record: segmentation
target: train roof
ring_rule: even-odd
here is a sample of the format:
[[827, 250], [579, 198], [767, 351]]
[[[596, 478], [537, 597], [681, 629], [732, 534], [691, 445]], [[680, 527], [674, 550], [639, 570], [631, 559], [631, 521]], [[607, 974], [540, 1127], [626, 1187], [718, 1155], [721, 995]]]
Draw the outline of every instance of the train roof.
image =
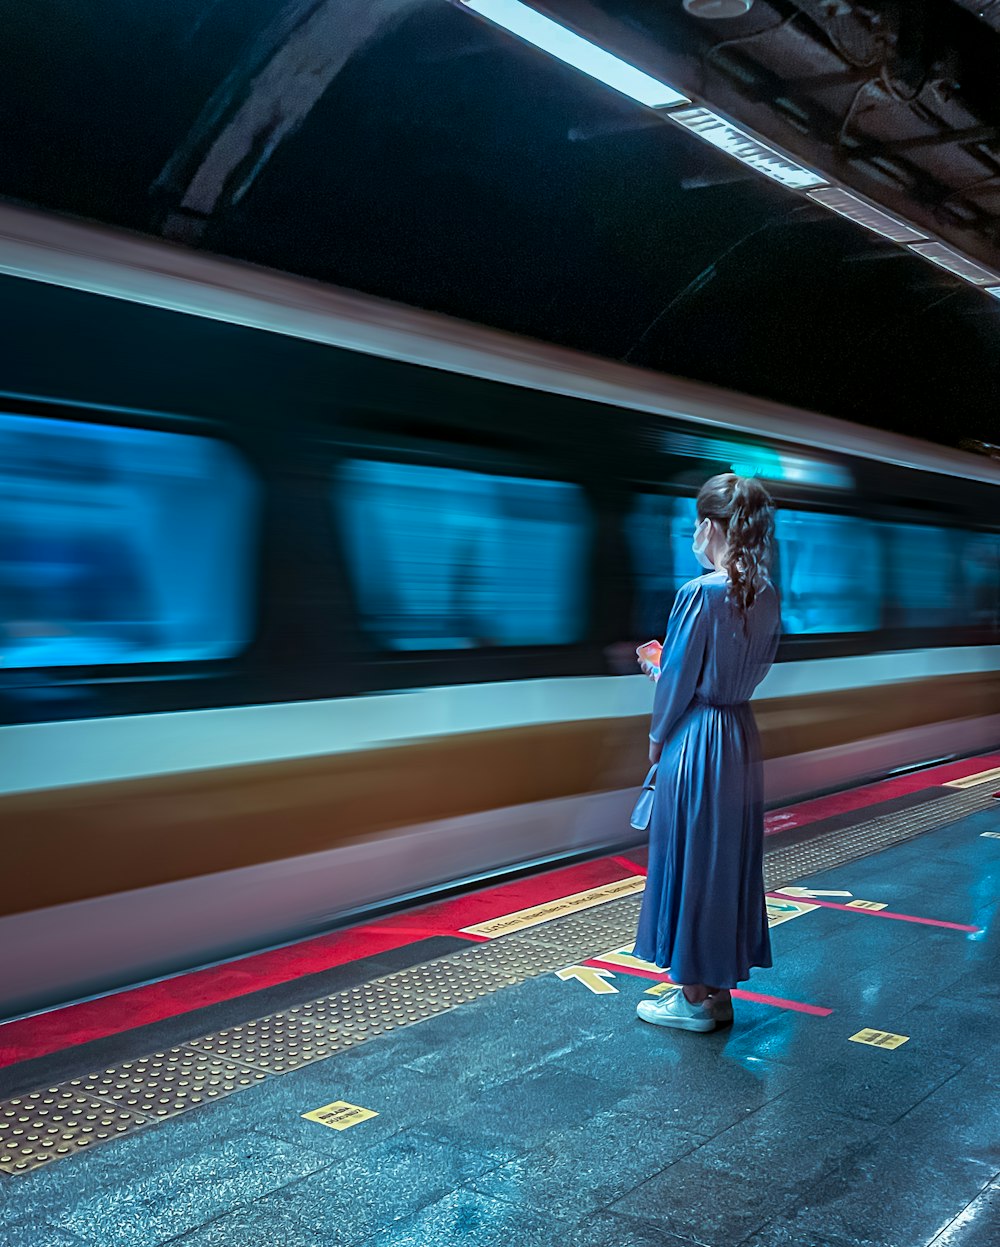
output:
[[375, 356], [531, 389], [695, 422], [946, 475], [1000, 485], [1000, 463], [931, 443], [605, 359], [381, 299], [131, 233], [11, 205], [0, 205], [0, 273], [307, 340]]

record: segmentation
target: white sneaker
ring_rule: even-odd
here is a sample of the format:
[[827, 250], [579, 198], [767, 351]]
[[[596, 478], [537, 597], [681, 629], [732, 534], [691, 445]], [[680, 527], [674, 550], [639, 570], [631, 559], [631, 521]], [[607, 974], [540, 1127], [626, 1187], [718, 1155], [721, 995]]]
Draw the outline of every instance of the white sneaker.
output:
[[655, 1025], [665, 1026], [700, 1032], [706, 1032], [715, 1029], [717, 1021], [703, 1004], [692, 1004], [686, 998], [682, 990], [678, 990], [660, 999], [640, 1001], [637, 1007], [637, 1014], [642, 1020]]

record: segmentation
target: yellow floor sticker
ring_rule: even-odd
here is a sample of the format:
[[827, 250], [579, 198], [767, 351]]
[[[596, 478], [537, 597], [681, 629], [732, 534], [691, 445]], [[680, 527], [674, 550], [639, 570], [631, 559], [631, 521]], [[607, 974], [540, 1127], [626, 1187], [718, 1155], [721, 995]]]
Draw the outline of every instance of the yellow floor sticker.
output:
[[873, 1029], [864, 1029], [849, 1037], [851, 1041], [887, 1049], [894, 1049], [907, 1042], [910, 1037]]
[[656, 996], [662, 996], [673, 992], [679, 990], [679, 985], [671, 983], [659, 983], [646, 990], [645, 994]]
[[631, 951], [632, 945], [627, 945], [596, 956], [592, 959], [631, 969], [638, 969], [646, 971], [662, 972], [661, 968], [652, 963], [635, 957]]
[[645, 876], [636, 875], [604, 885], [537, 905], [473, 925], [462, 929], [463, 933], [495, 938], [615, 899], [642, 891], [645, 885]]
[[876, 911], [887, 909], [887, 904], [866, 900], [856, 899], [847, 903], [847, 907]]
[[768, 897], [766, 901], [766, 907], [768, 926], [772, 927], [793, 919], [820, 907], [799, 901], [785, 900]]
[[574, 980], [581, 982], [594, 994], [618, 994], [618, 989], [609, 982], [614, 977], [613, 972], [592, 967], [582, 966], [571, 966], [557, 972], [557, 978], [563, 981]]
[[963, 777], [962, 778], [946, 782], [943, 786], [951, 787], [960, 789], [977, 785], [988, 781], [994, 779], [1000, 778], [1000, 767], [998, 767], [978, 773]]
[[375, 1111], [351, 1104], [344, 1101], [336, 1101], [325, 1106], [301, 1115], [306, 1119], [313, 1121], [339, 1131], [347, 1129], [361, 1122], [379, 1115]]

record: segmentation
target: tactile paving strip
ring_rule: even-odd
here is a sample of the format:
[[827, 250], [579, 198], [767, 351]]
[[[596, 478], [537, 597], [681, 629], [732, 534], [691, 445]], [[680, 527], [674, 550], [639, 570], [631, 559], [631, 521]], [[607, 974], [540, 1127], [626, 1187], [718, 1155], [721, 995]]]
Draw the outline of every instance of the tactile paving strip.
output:
[[137, 1113], [116, 1108], [98, 1099], [79, 1093], [72, 1087], [65, 1085], [32, 1092], [0, 1102], [0, 1170], [13, 1174], [23, 1173], [104, 1140], [120, 1137], [148, 1124], [148, 1119]]
[[[607, 949], [628, 943], [634, 933], [642, 897], [637, 895], [612, 900], [581, 913], [560, 917], [269, 1016], [194, 1040], [184, 1047], [141, 1058], [81, 1079], [0, 1102], [0, 1170], [13, 1174], [26, 1172], [59, 1157], [176, 1114], [329, 1056], [386, 1032], [423, 1020], [497, 990], [587, 959]], [[992, 805], [991, 792], [973, 788], [791, 846], [765, 852], [765, 884], [770, 889], [869, 855]]]
[[[582, 913], [559, 920], [546, 929], [551, 924], [543, 924], [522, 933], [527, 941], [539, 948], [546, 947], [570, 961], [580, 960], [634, 937], [642, 900], [641, 894], [610, 902]], [[564, 959], [558, 969], [568, 963]]]
[[348, 1034], [340, 1035], [313, 1025], [307, 1019], [284, 1012], [264, 1017], [193, 1040], [187, 1046], [219, 1061], [273, 1074], [282, 1074], [327, 1057], [358, 1042], [358, 1038]]
[[181, 1048], [175, 1048], [121, 1064], [85, 1078], [73, 1079], [65, 1086], [78, 1092], [107, 1101], [120, 1109], [155, 1118], [167, 1117], [188, 1111], [200, 1104], [232, 1094], [265, 1079], [266, 1073], [251, 1070], [203, 1052]]
[[972, 788], [930, 800], [905, 810], [872, 818], [846, 829], [831, 831], [801, 843], [765, 852], [764, 867], [765, 888], [772, 890], [813, 874], [834, 868], [882, 851], [925, 832], [938, 829], [992, 805], [991, 793], [980, 788]]

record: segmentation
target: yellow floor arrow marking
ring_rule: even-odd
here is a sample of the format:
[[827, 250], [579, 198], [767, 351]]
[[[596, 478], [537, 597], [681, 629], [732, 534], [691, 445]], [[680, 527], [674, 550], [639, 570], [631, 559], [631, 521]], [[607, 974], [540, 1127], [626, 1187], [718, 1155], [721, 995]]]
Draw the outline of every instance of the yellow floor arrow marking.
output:
[[671, 983], [659, 983], [646, 990], [645, 994], [656, 996], [663, 996], [680, 989], [678, 985]]
[[816, 910], [818, 906], [801, 901], [793, 900], [784, 900], [768, 897], [766, 901], [766, 907], [768, 926], [772, 927], [802, 915]]
[[631, 951], [631, 945], [627, 945], [621, 948], [597, 955], [593, 960], [605, 962], [626, 968], [660, 972], [660, 968], [649, 962], [640, 959], [634, 956]]
[[617, 994], [619, 990], [606, 980], [615, 976], [609, 971], [583, 966], [572, 966], [557, 972], [557, 977], [563, 981], [575, 979], [581, 982], [592, 992], [596, 994]]

